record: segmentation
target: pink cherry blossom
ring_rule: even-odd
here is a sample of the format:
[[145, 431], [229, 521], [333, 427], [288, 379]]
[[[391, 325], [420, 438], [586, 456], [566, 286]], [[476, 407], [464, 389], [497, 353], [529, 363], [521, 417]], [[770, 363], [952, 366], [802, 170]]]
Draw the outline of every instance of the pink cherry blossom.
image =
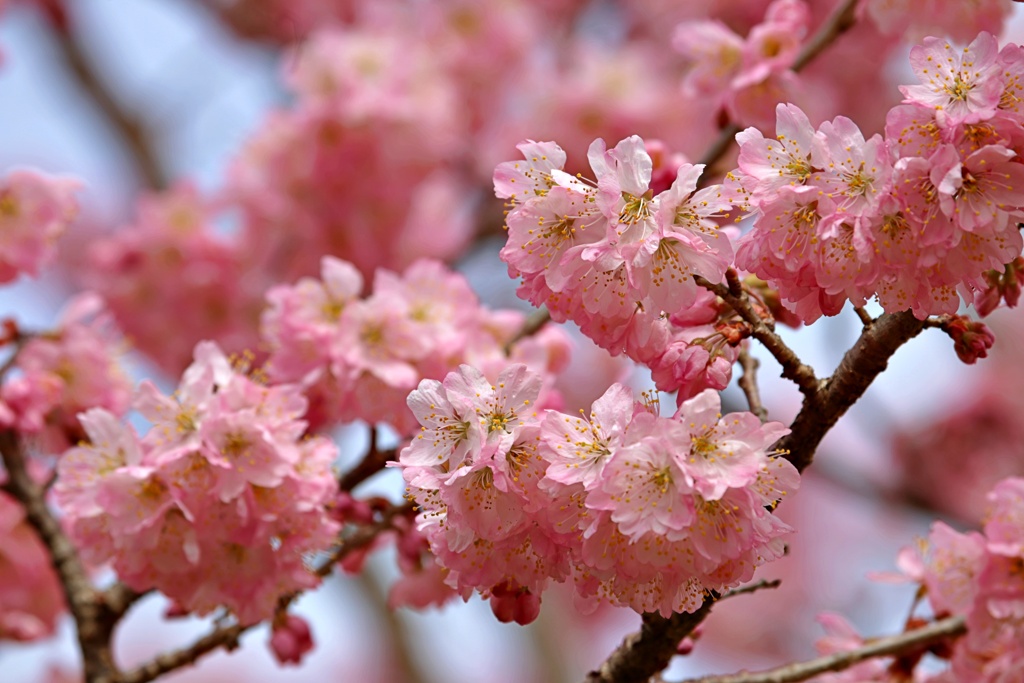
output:
[[961, 51], [955, 48], [947, 40], [931, 37], [925, 38], [922, 45], [916, 46], [911, 51], [910, 64], [922, 85], [900, 86], [906, 102], [919, 104], [934, 109], [939, 126], [945, 128], [964, 123], [975, 123], [991, 117], [997, 108], [1002, 88], [998, 59], [998, 43], [990, 33], [983, 32]]
[[809, 183], [825, 192], [834, 203], [836, 216], [831, 219], [830, 223], [858, 217], [873, 212], [881, 196], [889, 190], [888, 183], [892, 171], [882, 137], [877, 134], [867, 141], [854, 122], [845, 117], [837, 117], [832, 121], [823, 123], [819, 128], [818, 144], [812, 151], [812, 163], [823, 171], [812, 174]]
[[743, 39], [719, 21], [693, 21], [680, 24], [675, 30], [672, 46], [693, 64], [685, 79], [686, 87], [693, 92], [715, 92], [725, 88], [743, 64]]
[[[696, 190], [703, 167], [680, 163], [673, 186], [656, 196], [650, 186], [654, 162], [641, 138], [632, 135], [609, 150], [602, 139], [592, 142], [589, 157], [597, 179], [588, 183], [555, 169], [539, 171], [550, 178], [550, 184], [537, 195], [514, 205], [506, 219], [510, 237], [501, 254], [512, 274], [524, 277], [518, 294], [537, 305], [545, 304], [555, 320], [574, 320], [585, 334], [614, 355], [622, 353], [670, 376], [666, 363], [658, 364], [674, 331], [666, 319], [704, 300], [693, 277], [697, 275], [719, 282], [733, 255], [729, 235], [714, 222], [734, 206], [719, 185]], [[508, 194], [499, 176], [497, 193]], [[716, 368], [717, 375], [728, 376], [728, 369]], [[518, 162], [506, 162], [501, 168], [514, 168]]]
[[806, 183], [812, 172], [811, 156], [817, 144], [817, 135], [803, 111], [791, 104], [779, 104], [776, 110], [776, 123], [777, 139], [768, 139], [756, 128], [749, 128], [737, 134], [736, 140], [740, 147], [740, 154], [737, 163], [751, 196], [750, 202], [758, 207], [779, 188], [786, 185], [800, 185]]
[[989, 551], [1012, 557], [1024, 557], [1024, 480], [1017, 478], [1011, 478], [1002, 481], [994, 487], [988, 495], [990, 505], [984, 529]]
[[75, 193], [82, 186], [78, 181], [67, 178], [53, 177], [27, 170], [11, 171], [0, 182], [0, 283], [14, 280], [21, 273], [36, 276], [43, 265], [53, 258], [55, 241], [63, 234], [78, 212]]
[[[134, 222], [121, 231], [91, 241], [83, 274], [85, 281], [104, 297], [124, 333], [132, 338], [134, 346], [150, 356], [169, 373], [177, 374], [190, 364], [195, 344], [204, 339], [216, 339], [233, 353], [257, 347], [256, 327], [262, 291], [254, 292], [258, 285], [251, 275], [243, 276], [243, 255], [235, 244], [213, 228], [218, 208], [194, 186], [184, 182], [159, 195], [144, 195], [139, 199]], [[180, 320], [190, 320], [190, 325], [181, 325]], [[235, 303], [225, 307], [225, 299]]]
[[519, 143], [516, 147], [524, 155], [524, 160], [504, 162], [497, 165], [494, 172], [493, 181], [496, 196], [508, 200], [513, 204], [522, 203], [536, 196], [543, 196], [556, 184], [551, 175], [551, 170], [563, 170], [566, 160], [566, 154], [555, 142], [536, 142], [529, 140]]
[[566, 485], [578, 483], [589, 489], [600, 479], [605, 462], [622, 443], [625, 430], [633, 415], [633, 392], [620, 384], [614, 384], [594, 403], [588, 420], [585, 416], [571, 416], [555, 411], [549, 411], [544, 418], [541, 437], [549, 455], [549, 465], [546, 476], [550, 480]]
[[286, 614], [280, 619], [275, 619], [269, 644], [272, 652], [277, 660], [282, 664], [299, 664], [304, 656], [314, 647], [310, 626], [306, 620], [293, 614]]
[[999, 33], [1012, 7], [999, 0], [981, 0], [966, 4], [957, 0], [870, 0], [864, 4], [865, 14], [886, 34], [905, 34], [915, 40], [926, 35], [947, 35], [953, 40], [967, 42], [983, 31], [995, 34]]
[[1024, 164], [1014, 160], [1017, 155], [1014, 151], [998, 145], [988, 145], [974, 152], [964, 159], [960, 168], [961, 177], [947, 176], [947, 181], [939, 185], [940, 201], [944, 212], [955, 220], [960, 228], [969, 232], [988, 234], [1005, 232], [1011, 215], [1017, 215], [1024, 204]]
[[757, 480], [762, 462], [760, 455], [788, 431], [782, 424], [774, 422], [762, 424], [752, 413], [732, 413], [722, 417], [720, 397], [716, 391], [706, 390], [681, 405], [674, 418], [689, 429], [691, 444], [688, 455], [683, 458], [683, 468], [702, 497], [708, 500], [717, 500], [730, 488], [741, 488]]
[[665, 536], [674, 540], [684, 534], [693, 521], [694, 515], [692, 499], [689, 495], [693, 490], [671, 445], [681, 440], [674, 424], [659, 421], [651, 425], [632, 425], [633, 438], [616, 451], [615, 457], [610, 459], [602, 471], [600, 481], [587, 498], [587, 507], [611, 512], [611, 520], [621, 533], [634, 540], [648, 533]]
[[94, 407], [104, 408], [120, 416], [128, 409], [131, 393], [127, 377], [118, 362], [123, 342], [101, 298], [87, 292], [71, 300], [61, 314], [59, 326], [55, 334], [38, 336], [29, 340], [17, 356], [15, 365], [24, 374], [5, 383], [0, 390], [0, 402], [6, 405], [10, 423], [27, 434], [38, 435], [43, 448], [52, 452], [64, 451], [84, 434], [76, 414]]

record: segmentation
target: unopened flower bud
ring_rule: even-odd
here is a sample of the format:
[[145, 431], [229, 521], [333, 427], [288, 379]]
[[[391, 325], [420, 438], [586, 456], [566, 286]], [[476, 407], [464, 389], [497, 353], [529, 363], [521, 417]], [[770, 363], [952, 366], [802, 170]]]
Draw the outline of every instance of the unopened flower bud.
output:
[[987, 357], [987, 351], [991, 348], [995, 341], [994, 335], [988, 327], [979, 321], [974, 321], [964, 316], [951, 316], [940, 326], [953, 340], [956, 353], [961, 361], [968, 364], [974, 364], [979, 358]]
[[526, 625], [534, 621], [539, 616], [541, 600], [539, 596], [525, 589], [506, 582], [493, 588], [490, 600], [492, 610], [498, 620], [503, 623], [515, 622], [521, 625]]
[[314, 644], [308, 623], [302, 618], [288, 613], [283, 618], [275, 619], [269, 645], [276, 659], [282, 664], [299, 664], [306, 653], [313, 649]]

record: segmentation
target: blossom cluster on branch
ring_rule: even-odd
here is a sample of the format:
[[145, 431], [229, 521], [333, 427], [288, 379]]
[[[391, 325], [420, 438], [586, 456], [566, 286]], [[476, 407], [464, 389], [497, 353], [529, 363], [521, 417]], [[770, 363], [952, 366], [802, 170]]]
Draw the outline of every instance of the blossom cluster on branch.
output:
[[330, 548], [340, 527], [326, 510], [337, 495], [337, 481], [331, 466], [337, 456], [337, 447], [325, 437], [305, 438], [305, 401], [296, 386], [263, 386], [235, 370], [214, 343], [204, 343], [196, 348], [196, 362], [187, 369], [178, 390], [168, 397], [147, 381], [140, 386], [134, 407], [153, 424], [142, 438], [113, 414], [96, 407], [79, 416], [89, 441], [65, 453], [58, 462], [55, 498], [63, 510], [70, 537], [93, 566], [111, 562], [123, 582], [140, 593], [156, 588], [170, 598], [181, 611], [205, 614], [223, 605], [244, 625], [270, 618], [281, 596], [318, 584], [303, 556]]
[[737, 264], [772, 283], [806, 323], [839, 312], [846, 300], [858, 305], [875, 296], [887, 311], [912, 309], [917, 317], [955, 313], [961, 300], [990, 298], [987, 271], [1001, 271], [1020, 254], [1022, 243], [1016, 224], [1024, 210], [1024, 167], [1020, 162], [1020, 74], [1024, 66], [1019, 45], [1008, 45], [1000, 51], [994, 37], [984, 32], [962, 51], [943, 39], [930, 38], [911, 51], [911, 65], [922, 84], [902, 87], [906, 102], [888, 112], [885, 139], [878, 135], [867, 140], [851, 120], [841, 116], [814, 129], [801, 110], [791, 105], [779, 105], [776, 139], [766, 139], [756, 128], [741, 132], [738, 182], [749, 194], [749, 203], [756, 211], [754, 227], [737, 250]]
[[376, 272], [372, 293], [362, 298], [363, 278], [353, 265], [327, 256], [322, 261], [322, 279], [304, 278], [294, 285], [280, 285], [267, 292], [268, 306], [262, 317], [262, 335], [270, 351], [265, 368], [270, 381], [298, 383], [310, 398], [312, 427], [355, 421], [389, 424], [404, 436], [418, 428], [415, 416], [406, 408], [406, 399], [422, 378], [438, 379], [465, 362], [494, 377], [510, 362], [525, 362], [545, 377], [546, 400], [557, 406], [559, 401], [553, 378], [566, 367], [572, 342], [564, 331], [550, 326], [527, 338], [514, 338], [525, 323], [525, 315], [513, 310], [492, 310], [482, 306], [464, 277], [435, 261], [419, 260], [400, 274], [381, 269]]
[[[895, 660], [887, 661], [876, 659], [859, 664], [841, 673], [821, 676], [822, 683], [878, 683], [892, 681], [896, 676], [932, 683], [1000, 683], [1019, 679], [1024, 672], [1024, 658], [1021, 647], [1024, 624], [1024, 584], [1021, 579], [1021, 567], [1024, 562], [1024, 479], [1013, 477], [1001, 480], [988, 494], [989, 509], [981, 532], [960, 533], [942, 521], [933, 523], [927, 539], [902, 551], [897, 559], [903, 575], [878, 575], [880, 580], [909, 580], [919, 584], [918, 598], [925, 597], [935, 620], [964, 619], [966, 634], [954, 640], [935, 643], [932, 647], [910, 648]], [[827, 614], [820, 618], [829, 635], [819, 643], [819, 649], [827, 653], [849, 651], [865, 645], [864, 639], [839, 615]], [[926, 652], [949, 661], [948, 669], [939, 673], [927, 673], [927, 668], [918, 668]], [[908, 631], [919, 627], [925, 620], [912, 616], [907, 623]]]
[[398, 459], [412, 497], [420, 507], [419, 526], [448, 575], [446, 581], [465, 595], [474, 590], [489, 594], [506, 587], [539, 597], [550, 581], [569, 581], [584, 603], [606, 602], [664, 615], [697, 610], [706, 595], [750, 579], [756, 567], [783, 554], [782, 536], [791, 529], [768, 511], [798, 488], [799, 477], [793, 465], [769, 452], [771, 444], [788, 431], [779, 423], [762, 424], [752, 413], [721, 414], [718, 394], [710, 389], [683, 403], [671, 419], [659, 416], [657, 402], [635, 401], [632, 391], [616, 383], [593, 404], [589, 417], [539, 410], [540, 376], [514, 364], [491, 385], [478, 370], [464, 366], [441, 381], [425, 380], [408, 400], [423, 428]]

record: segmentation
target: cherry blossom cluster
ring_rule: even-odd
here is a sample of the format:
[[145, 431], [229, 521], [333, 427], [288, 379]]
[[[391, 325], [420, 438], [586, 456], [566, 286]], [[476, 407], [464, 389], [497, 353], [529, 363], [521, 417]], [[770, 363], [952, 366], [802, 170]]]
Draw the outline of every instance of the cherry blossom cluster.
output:
[[271, 617], [280, 597], [314, 586], [320, 581], [307, 565], [308, 555], [330, 548], [340, 527], [327, 510], [338, 493], [332, 466], [338, 449], [328, 439], [306, 437], [305, 400], [296, 386], [264, 386], [236, 369], [213, 342], [197, 345], [194, 363], [185, 371], [178, 389], [169, 397], [145, 380], [138, 389], [133, 407], [153, 424], [143, 437], [104, 408], [92, 408], [79, 417], [89, 439], [61, 456], [54, 492], [69, 534], [87, 562], [98, 565], [111, 561], [121, 580], [136, 591], [161, 590], [183, 611], [204, 614], [223, 606], [246, 625]]
[[574, 416], [538, 407], [542, 378], [518, 363], [491, 380], [477, 369], [464, 365], [441, 381], [424, 380], [408, 399], [422, 429], [398, 458], [412, 498], [420, 508], [418, 525], [447, 574], [446, 582], [465, 596], [475, 590], [491, 596], [495, 613], [521, 622], [533, 619], [541, 593], [550, 582], [570, 581], [578, 598], [593, 605], [604, 603], [667, 614], [697, 609], [708, 591], [719, 590], [750, 579], [756, 567], [783, 554], [782, 536], [791, 530], [768, 511], [799, 486], [799, 476], [791, 463], [771, 452], [771, 445], [789, 431], [778, 423], [763, 424], [750, 412], [721, 416], [719, 395], [710, 389], [683, 403], [670, 419], [657, 415], [657, 403], [635, 400], [630, 390], [616, 383], [594, 403], [589, 415]]
[[1012, 4], [999, 0], [977, 0], [967, 3], [956, 0], [867, 0], [863, 5], [863, 11], [885, 34], [901, 34], [915, 40], [928, 35], [943, 35], [957, 41], [967, 42], [983, 31], [998, 35], [1012, 11]]
[[41, 267], [53, 258], [54, 244], [79, 212], [74, 192], [80, 188], [80, 182], [68, 178], [48, 176], [34, 171], [20, 170], [10, 172], [0, 180], [0, 284], [12, 281], [23, 273], [35, 276]]
[[[436, 261], [418, 260], [400, 275], [381, 269], [376, 272], [371, 295], [360, 297], [364, 284], [359, 271], [351, 264], [332, 257], [323, 258], [321, 279], [304, 278], [294, 285], [273, 287], [267, 294], [269, 305], [262, 318], [262, 335], [271, 351], [265, 369], [273, 382], [296, 382], [304, 388], [311, 403], [309, 420], [313, 426], [359, 420], [388, 423], [402, 434], [412, 434], [419, 425], [406, 406], [406, 398], [423, 378], [440, 378], [463, 362], [497, 373], [511, 361], [525, 363], [546, 376], [559, 372], [568, 361], [570, 347], [566, 333], [552, 326], [522, 340], [514, 340], [525, 320], [519, 312], [483, 308], [465, 278]], [[547, 400], [558, 402], [547, 379]]]
[[495, 193], [508, 201], [508, 240], [501, 253], [511, 276], [523, 278], [518, 294], [535, 305], [545, 305], [555, 321], [573, 320], [585, 334], [614, 355], [623, 354], [650, 367], [660, 391], [677, 391], [680, 402], [707, 388], [722, 389], [728, 384], [742, 334], [732, 319], [732, 311], [694, 281], [695, 275], [719, 283], [732, 262], [733, 252], [728, 230], [721, 229], [715, 219], [729, 214], [734, 202], [720, 185], [696, 189], [704, 166], [681, 163], [658, 174], [672, 184], [657, 194], [652, 186], [653, 160], [640, 137], [631, 136], [609, 150], [600, 138], [592, 144], [588, 158], [597, 178], [590, 182], [563, 172], [566, 155], [554, 142], [525, 142], [518, 146], [525, 160], [499, 163], [494, 176]]
[[217, 207], [190, 184], [182, 183], [165, 192], [139, 198], [134, 223], [113, 237], [94, 240], [88, 251], [89, 269], [84, 283], [101, 293], [135, 347], [145, 352], [163, 368], [176, 375], [190, 363], [197, 339], [216, 339], [226, 350], [239, 351], [257, 346], [256, 326], [266, 283], [247, 271], [243, 252], [235, 242], [216, 233]]
[[995, 37], [983, 32], [966, 48], [959, 50], [943, 39], [929, 38], [911, 51], [911, 65], [921, 84], [901, 87], [905, 102], [888, 112], [885, 135], [866, 139], [852, 120], [840, 116], [814, 129], [802, 111], [793, 105], [778, 105], [776, 139], [766, 139], [757, 129], [748, 129], [736, 136], [741, 148], [735, 179], [748, 194], [755, 216], [753, 229], [738, 242], [735, 263], [769, 282], [806, 323], [838, 312], [847, 300], [859, 306], [874, 296], [888, 312], [910, 309], [919, 317], [956, 313], [961, 297], [970, 303], [978, 296], [990, 311], [993, 287], [1012, 293], [1013, 289], [997, 279], [993, 286], [990, 271], [1003, 272], [1020, 254], [1023, 243], [1016, 223], [1024, 213], [1024, 174], [1018, 130], [1024, 118], [1020, 103], [1020, 75], [1024, 70], [1024, 51], [1015, 44], [999, 50]]
[[730, 119], [756, 125], [770, 115], [777, 101], [794, 101], [799, 87], [796, 74], [791, 70], [809, 28], [811, 10], [803, 0], [775, 0], [766, 10], [762, 21], [752, 28], [744, 40], [720, 20], [712, 19], [683, 22], [676, 28], [672, 45], [691, 63], [683, 85], [688, 93], [726, 112]]
[[[656, 135], [668, 150], [698, 151], [729, 120], [770, 128], [772, 96], [798, 102], [814, 119], [843, 112], [860, 121], [879, 120], [887, 105], [885, 99], [858, 95], [878, 88], [884, 74], [860, 55], [883, 57], [898, 45], [899, 35], [885, 36], [863, 21], [797, 76], [792, 70], [797, 50], [820, 16], [818, 4], [779, 0], [766, 10], [762, 0], [690, 3], [638, 0], [603, 5], [621, 28], [621, 41], [595, 40], [586, 29], [588, 2], [519, 0], [380, 0], [371, 4], [339, 0], [218, 0], [215, 10], [242, 34], [301, 44], [284, 58], [283, 78], [294, 102], [272, 113], [236, 153], [223, 187], [203, 199], [187, 185], [171, 188], [161, 200], [144, 199], [133, 223], [114, 236], [95, 241], [86, 268], [88, 285], [105, 296], [136, 346], [172, 375], [182, 372], [198, 339], [216, 339], [231, 353], [254, 347], [263, 292], [273, 285], [316, 274], [320, 257], [328, 253], [351, 262], [369, 279], [377, 266], [399, 270], [421, 257], [453, 260], [468, 246], [475, 230], [497, 222], [496, 210], [477, 196], [494, 166], [523, 138], [555, 139], [577, 160], [595, 137], [617, 140], [637, 132], [647, 139], [654, 157]], [[957, 27], [976, 26], [994, 31], [1002, 14], [988, 15], [983, 4]], [[165, 309], [196, 319], [195, 326], [175, 326]], [[231, 295], [230, 307], [214, 296], [220, 288]], [[678, 24], [677, 51], [666, 49]], [[190, 227], [174, 228], [177, 220], [192, 220]]]
[[[55, 331], [28, 336], [15, 356], [11, 371], [0, 388], [0, 428], [9, 429], [34, 440], [38, 449], [43, 453], [59, 454], [80, 440], [85, 434], [77, 416], [80, 412], [92, 408], [102, 408], [117, 416], [127, 412], [131, 399], [131, 384], [117, 361], [124, 350], [124, 344], [103, 301], [94, 294], [81, 294], [64, 308]], [[24, 334], [12, 326], [8, 331], [15, 342]]]
[[[468, 189], [446, 163], [456, 148], [461, 108], [438, 56], [396, 22], [384, 31], [365, 26], [317, 32], [293, 57], [285, 79], [299, 100], [292, 109], [276, 112], [238, 155], [229, 172], [228, 199], [242, 211], [244, 240], [256, 267], [271, 267], [281, 282], [313, 273], [321, 254], [341, 254], [367, 276], [379, 267], [403, 268], [419, 257], [449, 258], [463, 249], [472, 231], [469, 210], [458, 208]], [[303, 248], [288, 248], [298, 242]]]
[[[941, 521], [933, 523], [928, 539], [917, 546], [904, 549], [899, 556], [899, 566], [906, 576], [918, 583], [936, 618], [964, 616], [968, 632], [949, 645], [931, 649], [933, 653], [949, 661], [948, 669], [935, 675], [912, 671], [920, 659], [920, 654], [910, 659], [905, 678], [932, 683], [1000, 683], [1019, 680], [1024, 673], [1024, 486], [1024, 478], [1007, 478], [996, 485], [988, 495], [988, 509], [982, 532], [959, 533]], [[819, 645], [827, 652], [847, 650], [861, 646], [865, 642], [839, 615], [826, 615], [822, 620], [830, 636]], [[823, 677], [830, 683], [863, 683], [892, 681], [893, 669], [883, 661], [873, 660], [856, 666], [843, 673]]]

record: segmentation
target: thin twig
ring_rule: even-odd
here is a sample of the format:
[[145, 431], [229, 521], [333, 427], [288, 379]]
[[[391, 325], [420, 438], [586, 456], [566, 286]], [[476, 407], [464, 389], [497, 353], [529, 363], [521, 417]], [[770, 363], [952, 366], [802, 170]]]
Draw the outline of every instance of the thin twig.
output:
[[745, 395], [751, 412], [755, 414], [763, 422], [767, 422], [767, 412], [761, 400], [756, 376], [756, 372], [760, 362], [750, 354], [747, 349], [741, 347], [738, 359], [743, 372], [738, 381], [738, 385]]
[[821, 390], [812, 395], [806, 396], [800, 411], [790, 426], [791, 432], [774, 445], [777, 450], [788, 451], [785, 457], [802, 472], [812, 462], [816, 449], [825, 435], [838, 420], [860, 397], [877, 376], [887, 367], [889, 359], [902, 345], [921, 332], [925, 324], [908, 311], [880, 316], [871, 327], [865, 329], [851, 349], [846, 353], [832, 376], [823, 382]]
[[387, 462], [395, 459], [397, 454], [395, 449], [379, 450], [373, 446], [359, 463], [341, 477], [339, 484], [341, 491], [350, 492], [361, 483], [385, 468]]
[[791, 70], [799, 72], [811, 62], [838, 37], [854, 26], [856, 22], [856, 8], [859, 0], [845, 0], [841, 4], [803, 47], [792, 65]]
[[731, 590], [721, 596], [719, 601], [745, 594], [750, 594], [763, 589], [777, 589], [781, 584], [781, 579], [775, 579], [771, 580], [761, 580], [754, 583]]
[[86, 53], [79, 36], [75, 34], [73, 26], [68, 26], [65, 31], [56, 27], [54, 31], [58, 51], [66, 66], [86, 94], [118, 135], [145, 185], [151, 189], [162, 189], [168, 186], [168, 179], [151, 140], [151, 132], [139, 117], [125, 110], [107, 85], [96, 72]]
[[2, 380], [7, 374], [17, 363], [19, 354], [28, 342], [37, 337], [43, 336], [39, 333], [24, 332], [18, 329], [13, 338], [8, 338], [5, 344], [13, 344], [14, 347], [10, 355], [0, 367], [0, 380]]
[[906, 654], [913, 651], [920, 651], [930, 646], [966, 633], [965, 617], [961, 616], [947, 618], [917, 629], [889, 637], [876, 639], [857, 649], [835, 653], [812, 660], [790, 664], [771, 670], [759, 672], [741, 672], [736, 674], [688, 679], [680, 683], [798, 683], [823, 673], [841, 671], [866, 660], [881, 657]]
[[228, 626], [221, 626], [196, 641], [190, 646], [158, 655], [148, 662], [124, 674], [118, 683], [146, 683], [174, 670], [193, 664], [203, 656], [223, 647], [231, 650], [236, 648], [241, 635], [255, 625], [243, 626], [239, 624], [232, 624]]
[[782, 367], [782, 376], [795, 382], [806, 398], [815, 395], [821, 386], [811, 367], [803, 363], [793, 350], [789, 348], [774, 330], [774, 323], [766, 322], [754, 309], [745, 292], [736, 297], [727, 285], [712, 283], [699, 275], [694, 278], [698, 284], [716, 294], [732, 307], [741, 318], [750, 325], [752, 336], [764, 345]]
[[854, 311], [860, 319], [862, 323], [864, 328], [870, 327], [874, 323], [874, 319], [863, 307], [857, 306], [859, 307], [854, 307]]
[[432, 679], [423, 669], [423, 663], [415, 655], [418, 643], [401, 614], [390, 606], [387, 599], [387, 585], [384, 578], [374, 571], [373, 567], [368, 566], [358, 577], [362, 585], [361, 593], [372, 606], [382, 628], [379, 641], [386, 644], [388, 665], [394, 679], [409, 683], [426, 683]]
[[370, 525], [361, 527], [351, 534], [345, 537], [327, 557], [315, 568], [314, 573], [321, 578], [325, 578], [331, 574], [335, 566], [349, 554], [370, 544], [381, 532], [391, 529], [393, 520], [397, 517], [409, 514], [415, 509], [412, 504], [408, 502], [400, 505], [393, 505], [385, 510], [378, 521]]
[[504, 348], [505, 354], [509, 355], [516, 342], [533, 335], [551, 320], [550, 315], [547, 309], [542, 307], [532, 313], [524, 323], [522, 327], [506, 344]]

